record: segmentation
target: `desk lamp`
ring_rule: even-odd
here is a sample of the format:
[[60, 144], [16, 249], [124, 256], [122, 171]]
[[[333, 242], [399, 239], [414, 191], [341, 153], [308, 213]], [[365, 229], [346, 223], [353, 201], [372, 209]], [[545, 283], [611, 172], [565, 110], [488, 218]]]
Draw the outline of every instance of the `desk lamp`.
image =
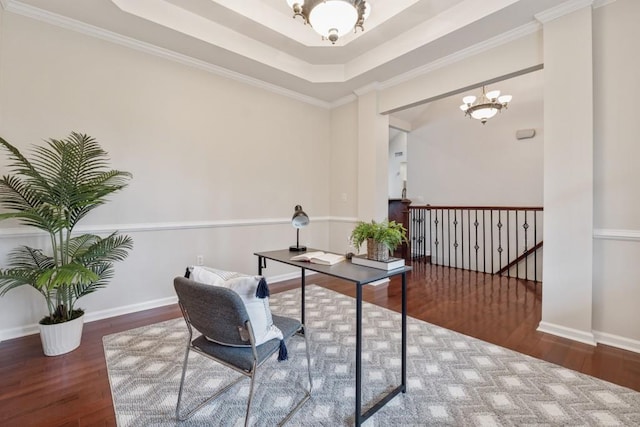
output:
[[292, 225], [296, 230], [296, 246], [290, 246], [289, 250], [299, 252], [304, 251], [308, 248], [299, 245], [299, 229], [309, 224], [309, 218], [300, 205], [296, 205], [294, 214], [292, 218]]

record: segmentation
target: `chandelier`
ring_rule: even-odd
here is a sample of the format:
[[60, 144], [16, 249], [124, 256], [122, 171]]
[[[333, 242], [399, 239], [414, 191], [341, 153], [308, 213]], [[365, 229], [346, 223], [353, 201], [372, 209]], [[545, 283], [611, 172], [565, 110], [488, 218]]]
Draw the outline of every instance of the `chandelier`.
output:
[[287, 0], [288, 5], [293, 9], [294, 17], [301, 16], [305, 24], [309, 24], [324, 39], [328, 39], [334, 45], [338, 38], [353, 30], [354, 32], [359, 28], [364, 32], [364, 21], [368, 18], [371, 8], [368, 2], [361, 0]]
[[479, 120], [484, 124], [491, 118], [495, 116], [502, 108], [506, 109], [508, 104], [512, 99], [512, 95], [500, 95], [500, 90], [495, 90], [485, 93], [485, 88], [483, 85], [482, 93], [478, 99], [476, 96], [471, 95], [463, 97], [463, 104], [459, 107], [467, 116]]

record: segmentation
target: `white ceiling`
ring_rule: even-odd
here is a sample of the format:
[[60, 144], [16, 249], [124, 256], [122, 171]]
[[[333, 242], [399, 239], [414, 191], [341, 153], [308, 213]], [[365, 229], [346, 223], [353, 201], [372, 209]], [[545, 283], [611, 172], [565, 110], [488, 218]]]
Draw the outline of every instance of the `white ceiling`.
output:
[[[459, 108], [462, 103], [462, 98], [467, 95], [479, 96], [481, 92], [480, 88], [439, 99], [432, 102], [393, 113], [391, 117], [401, 120], [404, 125], [403, 130], [410, 131], [420, 138], [423, 132], [427, 130], [428, 125], [435, 120], [445, 120], [445, 117], [457, 120], [474, 120], [478, 126], [482, 126], [480, 122], [467, 117]], [[490, 120], [486, 126], [490, 126], [491, 120], [508, 120], [510, 109], [516, 109], [527, 108], [527, 104], [540, 105], [543, 100], [543, 70], [539, 70], [494, 83], [486, 86], [487, 92], [491, 90], [500, 90], [502, 94], [512, 95], [513, 99], [508, 108], [495, 118]]]
[[336, 103], [360, 89], [385, 82], [448, 57], [455, 53], [505, 34], [538, 25], [535, 15], [573, 0], [368, 0], [372, 7], [371, 17], [365, 22], [365, 31], [342, 37], [335, 46], [324, 40], [298, 18], [294, 20], [285, 0], [0, 0], [6, 10], [28, 16], [163, 55], [220, 73], [269, 86], [322, 103]]

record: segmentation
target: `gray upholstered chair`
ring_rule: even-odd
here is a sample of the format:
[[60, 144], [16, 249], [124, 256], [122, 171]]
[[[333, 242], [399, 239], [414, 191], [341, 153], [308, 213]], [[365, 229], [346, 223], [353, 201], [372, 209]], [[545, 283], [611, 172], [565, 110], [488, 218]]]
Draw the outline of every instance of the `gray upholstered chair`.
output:
[[[253, 330], [243, 301], [237, 293], [224, 287], [205, 285], [183, 277], [175, 277], [174, 287], [178, 297], [180, 306], [189, 331], [189, 338], [185, 354], [176, 410], [176, 418], [181, 421], [186, 420], [202, 407], [218, 397], [245, 377], [242, 377], [228, 385], [184, 415], [180, 413], [180, 408], [189, 354], [193, 351], [216, 361], [250, 378], [251, 383], [245, 418], [245, 426], [248, 425], [257, 368], [271, 356], [280, 350], [280, 341], [275, 338], [256, 347]], [[292, 336], [303, 327], [299, 321], [291, 318], [273, 315], [273, 322], [282, 331], [285, 340]], [[304, 336], [307, 361], [309, 388], [304, 390], [304, 396], [295, 407], [291, 410], [280, 424], [285, 424], [310, 397], [312, 388], [309, 351], [306, 334]], [[193, 340], [193, 329], [202, 334]], [[222, 346], [216, 342], [228, 344]]]

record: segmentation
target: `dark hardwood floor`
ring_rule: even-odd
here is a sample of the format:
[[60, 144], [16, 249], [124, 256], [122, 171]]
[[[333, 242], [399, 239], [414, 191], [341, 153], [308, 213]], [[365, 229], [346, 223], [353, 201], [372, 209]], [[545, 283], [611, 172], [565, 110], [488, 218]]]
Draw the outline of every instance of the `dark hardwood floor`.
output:
[[[529, 282], [465, 271], [415, 263], [413, 272], [408, 275], [408, 310], [410, 316], [631, 388], [640, 391], [640, 354], [601, 345], [594, 347], [535, 331], [540, 318], [542, 286]], [[175, 305], [85, 324], [82, 346], [71, 353], [56, 357], [43, 356], [38, 334], [0, 343], [0, 426], [114, 426], [115, 420], [102, 345], [102, 336], [181, 316], [178, 307]], [[395, 310], [400, 310], [400, 278], [395, 278], [387, 287], [364, 290], [364, 300]], [[353, 296], [355, 292], [352, 284], [320, 275], [308, 276], [308, 283], [314, 283]], [[299, 286], [299, 281], [288, 281], [270, 285], [273, 293]]]

